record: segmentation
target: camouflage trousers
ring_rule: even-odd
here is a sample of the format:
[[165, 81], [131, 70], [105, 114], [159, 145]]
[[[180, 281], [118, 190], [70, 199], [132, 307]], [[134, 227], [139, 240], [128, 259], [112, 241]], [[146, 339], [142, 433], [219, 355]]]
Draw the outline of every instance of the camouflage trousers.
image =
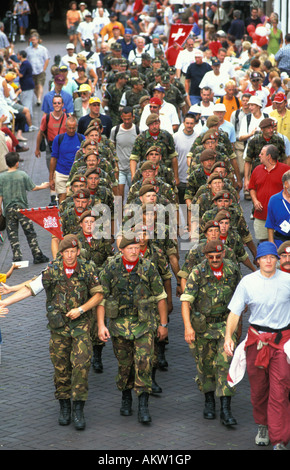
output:
[[112, 337], [112, 341], [114, 353], [118, 361], [118, 373], [116, 379], [116, 383], [119, 390], [123, 391], [127, 389], [134, 389], [137, 395], [139, 395], [144, 392], [151, 393], [152, 387], [152, 365], [154, 350], [154, 332], [149, 332], [139, 338], [135, 338], [134, 340], [129, 340], [122, 337]]
[[39, 247], [36, 233], [34, 229], [33, 223], [25, 216], [18, 211], [18, 205], [13, 205], [7, 209], [5, 214], [6, 220], [6, 228], [7, 234], [11, 247], [13, 254], [13, 260], [21, 260], [22, 256], [19, 239], [19, 223], [23, 230], [32, 253], [34, 258], [42, 253]]
[[72, 398], [73, 401], [86, 401], [88, 394], [88, 377], [91, 363], [92, 351], [92, 345], [88, 327], [83, 333], [75, 336], [72, 334], [61, 335], [52, 331], [51, 334], [49, 348], [51, 360], [54, 368], [55, 399], [67, 399]]
[[225, 322], [221, 323], [215, 324], [208, 324], [207, 331], [203, 334], [196, 333], [196, 340], [189, 346], [195, 358], [197, 373], [196, 381], [200, 390], [202, 393], [215, 392], [217, 397], [226, 396], [233, 396], [235, 392], [234, 388], [229, 387], [227, 380], [228, 372], [231, 360], [231, 357], [227, 356], [223, 348], [224, 344], [225, 326]]

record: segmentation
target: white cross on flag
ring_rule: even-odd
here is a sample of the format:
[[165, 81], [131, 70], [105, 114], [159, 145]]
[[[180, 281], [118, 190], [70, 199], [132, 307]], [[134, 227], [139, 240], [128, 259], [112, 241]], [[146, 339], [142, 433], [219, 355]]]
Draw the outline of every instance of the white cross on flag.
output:
[[174, 42], [178, 43], [181, 47], [182, 46], [184, 42], [185, 42], [192, 30], [193, 25], [187, 24], [172, 24], [171, 27], [169, 36], [168, 47], [172, 46]]

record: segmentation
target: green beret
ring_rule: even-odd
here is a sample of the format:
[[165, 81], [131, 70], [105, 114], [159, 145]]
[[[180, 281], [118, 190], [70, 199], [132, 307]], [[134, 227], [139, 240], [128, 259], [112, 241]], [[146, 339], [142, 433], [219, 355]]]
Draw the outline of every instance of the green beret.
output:
[[146, 120], [146, 125], [148, 126], [153, 123], [160, 120], [159, 115], [155, 113], [153, 113], [149, 115]]
[[219, 225], [217, 221], [215, 220], [210, 220], [205, 224], [203, 232], [206, 233], [208, 229], [213, 227], [215, 228], [219, 228]]
[[156, 191], [155, 187], [151, 184], [147, 184], [142, 186], [141, 187], [139, 191], [139, 195], [140, 197], [149, 192], [156, 192]]
[[203, 252], [204, 254], [213, 253], [218, 253], [224, 251], [224, 247], [222, 242], [219, 238], [218, 240], [214, 240], [207, 243], [206, 244], [204, 247]]
[[89, 199], [90, 197], [90, 193], [89, 189], [85, 188], [82, 189], [73, 194], [73, 198], [84, 199]]
[[131, 233], [125, 233], [127, 234], [123, 235], [121, 241], [119, 245], [119, 248], [122, 249], [130, 245], [134, 244], [138, 244], [140, 243], [140, 239], [138, 237], [132, 236], [134, 235], [133, 232], [129, 232]]
[[230, 220], [231, 218], [231, 216], [229, 212], [225, 210], [220, 210], [215, 217], [214, 221], [220, 222], [221, 220], [228, 219]]

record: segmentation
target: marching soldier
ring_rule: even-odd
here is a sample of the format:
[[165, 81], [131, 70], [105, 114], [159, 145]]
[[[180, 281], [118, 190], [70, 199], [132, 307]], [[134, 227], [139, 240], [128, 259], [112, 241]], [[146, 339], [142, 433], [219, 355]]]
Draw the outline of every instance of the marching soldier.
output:
[[[117, 378], [117, 387], [122, 393], [121, 415], [128, 416], [132, 414], [132, 389], [134, 389], [138, 397], [138, 419], [140, 423], [147, 423], [151, 422], [148, 406], [149, 395], [152, 391], [152, 363], [154, 348], [154, 338], [156, 333], [160, 340], [167, 338], [167, 310], [166, 295], [161, 278], [155, 266], [148, 260], [140, 257], [140, 249], [139, 240], [132, 238], [132, 232], [122, 237], [119, 247], [121, 252], [110, 260], [100, 274], [100, 279], [104, 294], [104, 305], [99, 305], [97, 310], [99, 338], [106, 343], [111, 336], [114, 352], [118, 362], [119, 370]], [[155, 311], [157, 303], [160, 319], [159, 326], [157, 325]], [[105, 327], [105, 316], [109, 321], [109, 327]]]
[[200, 391], [205, 395], [205, 404], [203, 415], [205, 419], [215, 419], [215, 393], [220, 399], [221, 405], [220, 416], [222, 424], [226, 426], [236, 425], [237, 421], [232, 415], [230, 404], [234, 390], [228, 386], [227, 376], [231, 359], [224, 354], [223, 348], [227, 316], [229, 312], [227, 306], [241, 278], [240, 272], [237, 266], [225, 258], [224, 247], [219, 239], [206, 244], [204, 250], [205, 260], [193, 269], [187, 281], [185, 290], [180, 299], [182, 303], [182, 314], [185, 331], [185, 339], [193, 353], [197, 367], [197, 380]]

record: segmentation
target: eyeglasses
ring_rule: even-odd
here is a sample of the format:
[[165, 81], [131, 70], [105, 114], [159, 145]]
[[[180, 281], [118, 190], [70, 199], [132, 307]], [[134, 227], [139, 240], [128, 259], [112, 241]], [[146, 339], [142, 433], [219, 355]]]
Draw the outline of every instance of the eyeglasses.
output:
[[62, 102], [60, 101], [55, 102], [54, 100], [53, 105], [62, 104]]
[[100, 106], [100, 103], [91, 103], [91, 106]]
[[220, 254], [216, 255], [208, 255], [209, 260], [215, 260], [213, 259], [217, 260], [220, 260], [222, 257], [222, 255]]

